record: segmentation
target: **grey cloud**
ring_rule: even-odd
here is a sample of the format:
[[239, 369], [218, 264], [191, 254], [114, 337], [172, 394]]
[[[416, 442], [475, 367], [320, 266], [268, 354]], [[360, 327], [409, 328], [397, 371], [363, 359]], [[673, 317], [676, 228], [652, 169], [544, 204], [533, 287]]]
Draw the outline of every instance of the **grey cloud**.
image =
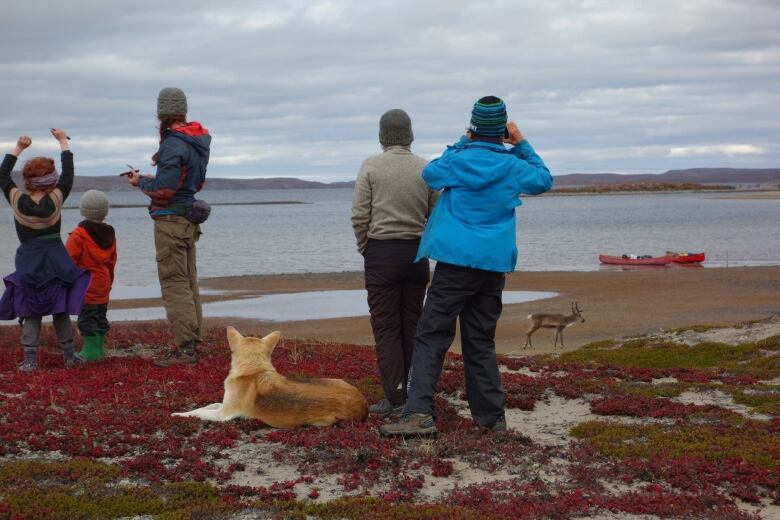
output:
[[[46, 126], [63, 125], [73, 134], [81, 173], [103, 173], [112, 163], [149, 161], [155, 137], [154, 100], [160, 87], [178, 85], [190, 96], [190, 117], [201, 120], [214, 134], [212, 175], [251, 176], [295, 175], [343, 180], [353, 177], [363, 157], [378, 150], [376, 121], [387, 108], [402, 107], [412, 115], [418, 152], [432, 158], [463, 131], [473, 100], [489, 92], [506, 98], [512, 116], [555, 171], [654, 171], [693, 166], [777, 166], [780, 149], [774, 142], [780, 130], [780, 41], [777, 31], [780, 13], [776, 2], [751, 0], [625, 2], [588, 0], [461, 2], [220, 2], [191, 1], [186, 4], [151, 2], [92, 2], [78, 0], [37, 10], [15, 4], [5, 8], [6, 30], [0, 36], [1, 48], [14, 50], [0, 55], [0, 99], [4, 100], [0, 140], [10, 142], [20, 133], [39, 133], [44, 140]], [[747, 150], [753, 153], [727, 154], [722, 150]]]

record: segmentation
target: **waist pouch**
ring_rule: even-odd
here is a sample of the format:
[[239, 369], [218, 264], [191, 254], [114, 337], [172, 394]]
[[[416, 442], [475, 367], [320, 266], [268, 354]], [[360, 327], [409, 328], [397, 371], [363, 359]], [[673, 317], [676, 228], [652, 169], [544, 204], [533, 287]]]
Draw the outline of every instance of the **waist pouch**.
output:
[[211, 214], [211, 208], [210, 204], [203, 200], [198, 200], [196, 199], [191, 206], [188, 207], [184, 216], [191, 222], [195, 224], [200, 224], [205, 222]]

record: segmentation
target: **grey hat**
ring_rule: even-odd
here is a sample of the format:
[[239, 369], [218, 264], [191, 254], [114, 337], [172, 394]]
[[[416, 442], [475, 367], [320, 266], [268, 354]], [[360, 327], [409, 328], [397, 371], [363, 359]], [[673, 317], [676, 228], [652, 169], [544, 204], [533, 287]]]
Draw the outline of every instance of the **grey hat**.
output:
[[109, 207], [109, 203], [108, 199], [104, 193], [98, 190], [89, 190], [83, 194], [80, 200], [80, 212], [83, 217], [90, 220], [103, 221], [108, 213]]
[[186, 115], [188, 109], [186, 96], [181, 89], [173, 87], [162, 88], [158, 95], [157, 102], [157, 112], [158, 116], [175, 115]]
[[400, 109], [393, 109], [384, 113], [380, 119], [379, 142], [385, 147], [397, 145], [404, 146], [409, 146], [414, 139], [410, 118], [406, 112]]

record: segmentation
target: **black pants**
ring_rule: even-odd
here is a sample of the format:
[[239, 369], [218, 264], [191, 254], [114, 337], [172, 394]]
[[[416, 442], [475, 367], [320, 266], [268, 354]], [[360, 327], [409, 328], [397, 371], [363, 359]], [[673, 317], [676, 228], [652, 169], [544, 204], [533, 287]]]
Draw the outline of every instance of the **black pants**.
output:
[[90, 336], [99, 333], [105, 333], [111, 328], [107, 319], [107, 304], [85, 304], [82, 309], [82, 312], [79, 314], [77, 324], [81, 336]]
[[498, 418], [504, 414], [505, 399], [496, 358], [494, 340], [497, 321], [502, 311], [502, 293], [505, 281], [504, 273], [479, 270], [438, 262], [417, 330], [411, 371], [409, 376], [407, 393], [408, 397], [404, 413], [417, 413], [434, 414], [433, 396], [442, 369], [445, 355], [455, 337], [456, 321], [460, 317], [461, 337], [466, 383], [466, 393], [472, 417], [481, 426], [492, 426]]
[[369, 240], [365, 253], [365, 279], [379, 371], [385, 397], [396, 406], [402, 404], [406, 398], [406, 383], [411, 363], [415, 332], [422, 309], [425, 291], [430, 275], [428, 260], [413, 263], [420, 240]]

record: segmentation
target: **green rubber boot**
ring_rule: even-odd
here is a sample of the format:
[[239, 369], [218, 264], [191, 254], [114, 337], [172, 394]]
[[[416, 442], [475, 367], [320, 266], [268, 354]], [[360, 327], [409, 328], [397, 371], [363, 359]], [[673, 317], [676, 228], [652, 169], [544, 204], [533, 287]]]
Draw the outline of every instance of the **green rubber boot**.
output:
[[80, 355], [82, 358], [88, 361], [96, 361], [104, 358], [104, 351], [103, 346], [104, 340], [104, 336], [98, 333], [96, 334], [83, 337], [83, 343]]
[[105, 339], [107, 332], [108, 331], [101, 331], [97, 333], [100, 337], [100, 343], [101, 359], [105, 358]]

